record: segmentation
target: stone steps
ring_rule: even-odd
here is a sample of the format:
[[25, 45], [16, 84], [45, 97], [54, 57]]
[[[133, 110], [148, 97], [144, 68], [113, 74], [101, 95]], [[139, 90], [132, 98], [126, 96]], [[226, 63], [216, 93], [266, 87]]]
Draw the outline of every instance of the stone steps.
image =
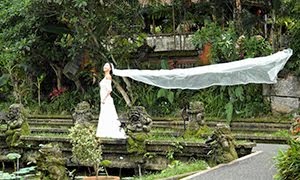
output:
[[[252, 122], [248, 120], [240, 121], [238, 120], [231, 123], [231, 130], [234, 131], [240, 131], [245, 130], [243, 131], [258, 132], [272, 132], [280, 130], [289, 130], [291, 123], [291, 122], [256, 122]], [[71, 117], [64, 117], [58, 118], [56, 117], [52, 119], [47, 117], [41, 118], [41, 116], [35, 117], [32, 116], [28, 118], [29, 125], [31, 126], [42, 127], [40, 126], [48, 127], [52, 127], [57, 128], [58, 126], [60, 127], [64, 127], [68, 128], [74, 125], [74, 123]], [[157, 119], [154, 118], [152, 127], [154, 128], [163, 129], [169, 129], [171, 128], [177, 130], [184, 130], [184, 122], [181, 120], [177, 119], [173, 120]], [[225, 123], [225, 121], [206, 121], [206, 125], [210, 127], [214, 127], [218, 123]], [[93, 124], [97, 124], [98, 121], [95, 116], [92, 122]], [[120, 120], [123, 121], [125, 120]]]
[[[237, 140], [248, 140], [257, 142], [274, 143], [286, 143], [286, 139], [276, 136], [268, 135], [272, 133], [284, 130], [289, 130], [291, 123], [292, 122], [286, 121], [270, 120], [269, 123], [267, 118], [261, 122], [257, 122], [253, 119], [244, 119], [240, 120], [236, 120], [231, 123], [231, 129], [234, 135]], [[30, 116], [28, 119], [31, 128], [30, 128], [33, 135], [37, 135], [45, 133], [50, 135], [53, 134], [53, 136], [62, 135], [66, 135], [69, 133], [68, 129], [74, 125], [73, 121], [71, 116], [54, 116], [50, 117], [46, 116]], [[184, 122], [177, 118], [153, 118], [153, 122], [152, 129], [155, 130], [151, 133], [155, 136], [180, 137], [184, 133]], [[219, 123], [225, 123], [225, 120], [207, 120], [206, 125], [210, 127], [215, 127]], [[94, 116], [92, 122], [92, 123], [96, 125], [98, 120], [96, 116]], [[123, 118], [121, 121], [125, 121]], [[258, 135], [257, 133], [262, 133]]]

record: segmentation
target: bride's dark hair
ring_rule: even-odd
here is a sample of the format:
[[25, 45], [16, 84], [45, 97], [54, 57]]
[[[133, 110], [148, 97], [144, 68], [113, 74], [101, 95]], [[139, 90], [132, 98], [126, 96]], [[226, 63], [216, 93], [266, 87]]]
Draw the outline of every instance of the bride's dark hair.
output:
[[111, 71], [110, 70], [110, 75], [114, 74], [113, 73], [113, 64], [110, 62], [106, 62], [109, 64]]

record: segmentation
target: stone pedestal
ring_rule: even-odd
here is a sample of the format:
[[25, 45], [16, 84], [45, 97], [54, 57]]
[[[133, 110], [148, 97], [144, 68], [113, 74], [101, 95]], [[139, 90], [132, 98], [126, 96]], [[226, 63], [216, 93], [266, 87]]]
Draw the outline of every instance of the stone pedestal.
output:
[[264, 85], [263, 88], [263, 95], [264, 95], [271, 98], [269, 98], [271, 104], [272, 112], [276, 114], [277, 113], [286, 114], [296, 112], [299, 110], [300, 106], [300, 78], [293, 76], [290, 75], [284, 78], [278, 78], [278, 82], [276, 84], [270, 85]]

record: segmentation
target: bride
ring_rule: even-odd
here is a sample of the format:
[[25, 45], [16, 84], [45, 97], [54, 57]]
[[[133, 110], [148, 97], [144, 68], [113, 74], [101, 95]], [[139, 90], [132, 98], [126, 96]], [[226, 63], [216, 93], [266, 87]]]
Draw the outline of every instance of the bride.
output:
[[112, 85], [111, 87], [112, 79], [111, 73], [112, 69], [112, 64], [110, 63], [106, 63], [103, 67], [104, 75], [105, 75], [103, 79], [101, 80], [99, 84], [100, 88], [100, 100], [101, 98], [100, 112], [98, 124], [96, 134], [97, 137], [104, 138], [114, 138], [125, 139], [126, 135], [124, 131], [120, 126], [121, 124], [119, 120], [118, 121], [118, 116], [115, 108], [113, 100], [110, 94], [112, 90]]

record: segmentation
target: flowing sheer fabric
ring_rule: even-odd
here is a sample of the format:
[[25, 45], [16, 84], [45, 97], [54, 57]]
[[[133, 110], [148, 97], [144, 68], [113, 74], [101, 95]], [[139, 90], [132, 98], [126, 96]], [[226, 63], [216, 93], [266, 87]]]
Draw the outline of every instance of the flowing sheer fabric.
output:
[[112, 69], [115, 76], [129, 77], [137, 81], [167, 89], [201, 89], [216, 85], [233, 85], [253, 83], [261, 83], [272, 84], [277, 82], [277, 75], [284, 66], [293, 53], [292, 49], [286, 49], [265, 57], [250, 58], [233, 62], [209, 65], [183, 69], [161, 70], [146, 70], [128, 69], [124, 70], [116, 69]]
[[[126, 138], [125, 132], [124, 131], [120, 126], [121, 124], [119, 120], [118, 121], [118, 116], [116, 111], [112, 97], [109, 94], [105, 100], [104, 104], [101, 103], [100, 110], [100, 112], [98, 124], [96, 134], [97, 137], [108, 138], [118, 138], [122, 139]], [[100, 87], [100, 95], [101, 101], [105, 98], [108, 92], [111, 92], [112, 88], [111, 85], [111, 81], [105, 78], [99, 83]]]

